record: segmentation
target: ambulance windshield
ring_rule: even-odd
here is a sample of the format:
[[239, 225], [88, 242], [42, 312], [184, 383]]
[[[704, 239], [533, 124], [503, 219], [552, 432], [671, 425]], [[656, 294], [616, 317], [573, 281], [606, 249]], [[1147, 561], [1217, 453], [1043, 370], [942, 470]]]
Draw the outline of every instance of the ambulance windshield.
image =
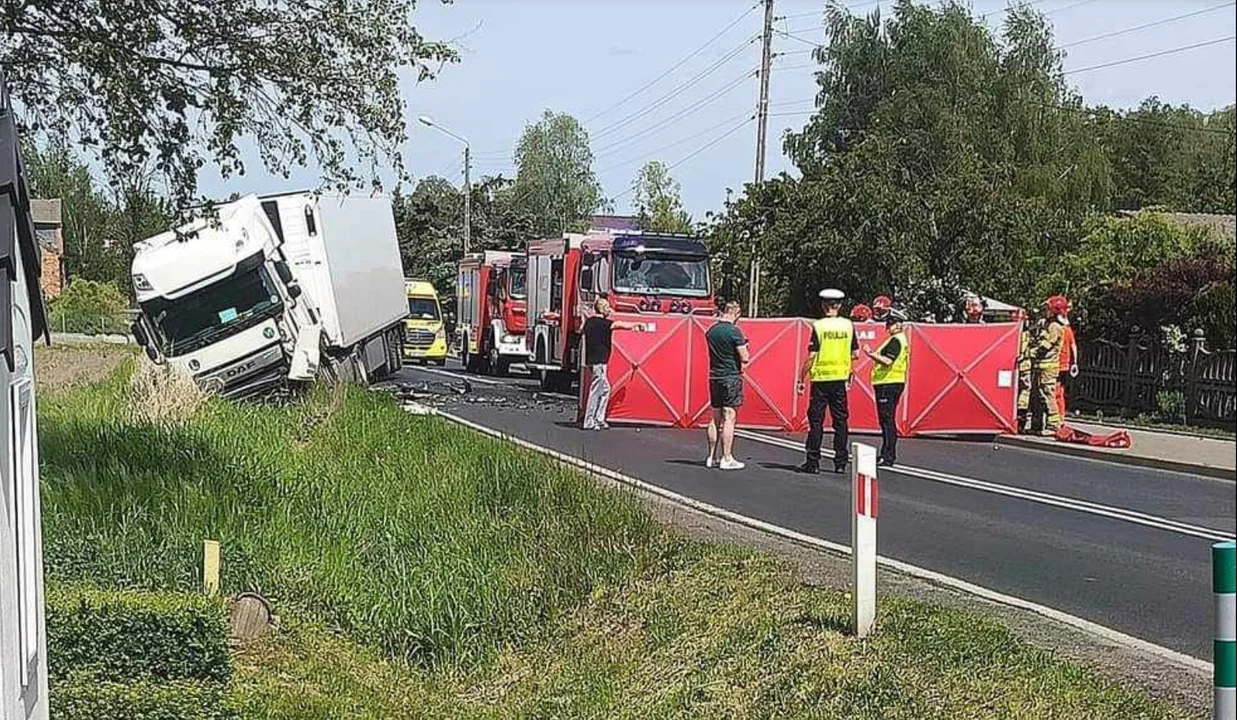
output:
[[708, 257], [688, 255], [629, 252], [617, 252], [614, 257], [614, 287], [616, 291], [643, 294], [660, 294], [696, 297], [707, 297], [709, 293]]

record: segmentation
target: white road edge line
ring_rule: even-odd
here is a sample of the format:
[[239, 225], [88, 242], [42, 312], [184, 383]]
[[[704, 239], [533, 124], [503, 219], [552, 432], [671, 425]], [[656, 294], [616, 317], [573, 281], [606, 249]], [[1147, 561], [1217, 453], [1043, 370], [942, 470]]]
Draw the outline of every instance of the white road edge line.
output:
[[[437, 409], [434, 414], [454, 423], [538, 453], [591, 474], [647, 492], [704, 513], [708, 514], [805, 545], [837, 554], [850, 555], [849, 547], [736, 513], [657, 486], [575, 457], [522, 439]], [[1155, 644], [1046, 606], [991, 590], [965, 581], [889, 558], [877, 556], [877, 564], [895, 571], [957, 590], [1006, 606], [1026, 610], [1070, 626], [1110, 642], [1152, 655], [1189, 670], [1210, 676], [1215, 671], [1212, 663]]]
[[[929, 469], [900, 465], [885, 470], [921, 479], [1024, 500], [1036, 503], [1132, 523], [1152, 528], [1213, 541], [1232, 541], [1235, 537], [1220, 530], [1186, 523], [1136, 511], [1053, 494], [945, 473]], [[417, 370], [482, 384], [528, 390], [510, 381], [481, 378], [436, 368], [418, 367]], [[744, 429], [736, 429], [736, 436], [768, 445], [801, 452], [802, 446], [791, 441]], [[822, 457], [832, 458], [833, 452], [822, 449]]]
[[[944, 473], [933, 470], [903, 465], [897, 465], [882, 471], [901, 474], [927, 480], [1025, 500], [1099, 516], [1107, 517], [1153, 528], [1214, 541], [1229, 541], [1235, 538], [1216, 529], [1193, 525], [1170, 519], [1083, 500]], [[802, 446], [791, 441], [754, 432], [738, 429], [735, 436], [772, 446], [802, 452]], [[822, 455], [832, 457], [834, 453], [822, 450]]]

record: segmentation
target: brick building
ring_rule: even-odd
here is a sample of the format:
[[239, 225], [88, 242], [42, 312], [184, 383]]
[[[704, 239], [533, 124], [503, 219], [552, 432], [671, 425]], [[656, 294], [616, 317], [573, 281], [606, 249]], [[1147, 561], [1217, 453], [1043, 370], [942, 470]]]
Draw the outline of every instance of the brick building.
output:
[[60, 199], [32, 199], [31, 204], [32, 218], [34, 223], [41, 257], [42, 272], [40, 282], [45, 298], [56, 298], [61, 292], [65, 283], [64, 246], [62, 227], [62, 211]]

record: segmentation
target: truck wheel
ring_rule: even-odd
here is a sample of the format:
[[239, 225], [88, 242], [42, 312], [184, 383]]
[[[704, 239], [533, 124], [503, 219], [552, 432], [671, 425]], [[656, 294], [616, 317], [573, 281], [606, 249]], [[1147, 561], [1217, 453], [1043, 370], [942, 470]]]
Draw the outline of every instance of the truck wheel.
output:
[[509, 371], [509, 361], [502, 356], [499, 350], [497, 339], [491, 335], [491, 340], [487, 363], [490, 374], [501, 377], [506, 376]]
[[548, 356], [545, 345], [543, 341], [538, 341], [535, 357], [537, 366], [541, 366], [537, 371], [540, 386], [543, 391], [549, 392], [553, 392], [553, 380], [551, 371], [544, 369], [544, 365], [546, 365]]
[[402, 328], [393, 328], [389, 335], [389, 351], [388, 372], [392, 373], [397, 372], [402, 369], [403, 365], [404, 341], [404, 334]]
[[470, 351], [469, 337], [465, 334], [461, 336], [461, 343], [460, 356], [462, 369], [466, 372], [474, 372], [475, 366], [475, 361]]

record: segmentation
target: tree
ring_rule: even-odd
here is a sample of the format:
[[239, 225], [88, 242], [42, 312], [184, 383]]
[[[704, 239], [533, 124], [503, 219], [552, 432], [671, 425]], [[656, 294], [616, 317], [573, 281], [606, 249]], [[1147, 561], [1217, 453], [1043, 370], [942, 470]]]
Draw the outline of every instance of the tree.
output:
[[517, 200], [537, 216], [537, 228], [543, 235], [586, 229], [589, 216], [606, 206], [602, 189], [592, 168], [593, 157], [587, 132], [575, 118], [567, 114], [546, 110], [539, 122], [527, 125], [517, 145], [514, 159], [517, 171], [514, 189]]
[[650, 161], [641, 168], [632, 184], [633, 202], [640, 220], [641, 228], [655, 232], [678, 233], [689, 233], [692, 229], [691, 217], [682, 209], [679, 183], [671, 177], [667, 167], [659, 161]]
[[66, 269], [72, 277], [99, 282], [110, 282], [127, 293], [130, 289], [130, 271], [134, 243], [169, 229], [175, 222], [169, 202], [154, 192], [147, 174], [117, 179], [111, 189], [98, 188], [90, 172], [61, 139], [42, 147], [31, 145], [23, 149], [32, 194], [37, 197], [61, 199]]
[[858, 297], [887, 292], [919, 317], [955, 317], [966, 290], [1017, 301], [1030, 297], [1041, 269], [1078, 231], [1082, 218], [1108, 191], [1106, 158], [1085, 133], [1088, 115], [1071, 110], [1079, 101], [1060, 79], [1060, 58], [1043, 17], [1025, 8], [1012, 9], [998, 37], [956, 1], [935, 7], [899, 0], [888, 15], [853, 16], [837, 5], [825, 12], [826, 44], [815, 53], [821, 68], [816, 112], [803, 129], [785, 137], [785, 148], [802, 173], [802, 180], [781, 178], [773, 195], [748, 186], [746, 198], [727, 208], [725, 237], [752, 237], [762, 248], [764, 312], [801, 312], [813, 309], [812, 290], [835, 285]]
[[[30, 127], [49, 136], [72, 137], [98, 153], [110, 177], [129, 177], [150, 163], [163, 179], [177, 205], [184, 206], [194, 197], [198, 173], [206, 161], [215, 164], [224, 177], [244, 173], [240, 140], [252, 137], [267, 170], [281, 175], [312, 160], [320, 167], [325, 184], [341, 188], [378, 183], [377, 164], [389, 159], [400, 169], [398, 148], [405, 138], [404, 105], [400, 95], [400, 70], [411, 67], [422, 80], [432, 75], [433, 65], [456, 59], [449, 47], [425, 40], [410, 22], [415, 0], [251, 0], [111, 2], [107, 0], [7, 2], [0, 11], [6, 37], [0, 60], [9, 70], [9, 85]], [[363, 176], [351, 168], [354, 163], [369, 170]]]
[[[411, 194], [394, 193], [393, 206], [404, 271], [407, 276], [429, 279], [435, 286], [447, 307], [454, 303], [456, 267], [462, 253], [463, 191], [441, 177], [431, 176], [419, 181]], [[493, 249], [521, 250], [528, 239], [538, 237], [536, 218], [516, 202], [512, 180], [501, 177], [486, 176], [472, 186], [472, 243], [474, 251]]]

